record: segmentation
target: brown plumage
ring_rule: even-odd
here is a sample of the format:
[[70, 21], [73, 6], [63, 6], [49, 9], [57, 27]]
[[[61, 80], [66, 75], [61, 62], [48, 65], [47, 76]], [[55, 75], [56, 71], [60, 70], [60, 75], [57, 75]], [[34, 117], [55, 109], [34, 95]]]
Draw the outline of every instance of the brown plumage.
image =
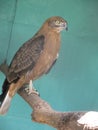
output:
[[56, 17], [52, 17], [45, 21], [45, 22], [37, 33], [28, 41], [24, 43], [21, 47], [16, 53], [9, 67], [8, 75], [7, 76], [2, 88], [2, 94], [0, 95], [1, 105], [0, 110], [0, 114], [5, 114], [7, 111], [10, 105], [12, 98], [15, 94], [19, 88], [21, 88], [24, 84], [28, 83], [32, 80], [33, 82], [36, 78], [37, 79], [42, 75], [47, 73], [51, 68], [55, 62], [58, 56], [58, 54], [60, 47], [60, 32], [65, 29], [67, 29], [67, 21], [62, 18], [58, 16], [54, 16]]

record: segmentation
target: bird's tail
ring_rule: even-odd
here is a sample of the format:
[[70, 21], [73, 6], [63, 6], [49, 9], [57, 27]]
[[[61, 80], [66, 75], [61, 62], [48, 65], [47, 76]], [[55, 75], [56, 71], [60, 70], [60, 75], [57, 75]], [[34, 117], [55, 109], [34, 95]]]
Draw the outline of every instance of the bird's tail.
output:
[[6, 114], [6, 113], [8, 110], [9, 109], [12, 98], [12, 97], [9, 96], [9, 90], [10, 84], [7, 80], [6, 78], [3, 84], [2, 90], [2, 94], [0, 96], [0, 115]]

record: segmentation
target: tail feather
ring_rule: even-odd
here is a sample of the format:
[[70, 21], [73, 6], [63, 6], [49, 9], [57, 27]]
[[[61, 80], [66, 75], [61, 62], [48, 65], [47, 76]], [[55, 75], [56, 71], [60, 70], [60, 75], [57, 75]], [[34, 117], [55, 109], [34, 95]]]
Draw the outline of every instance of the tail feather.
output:
[[2, 104], [3, 101], [8, 91], [10, 84], [6, 78], [5, 80], [2, 87], [2, 94], [0, 96], [0, 103]]
[[1, 105], [0, 110], [0, 114], [2, 115], [6, 114], [10, 106], [10, 104], [12, 99], [13, 98], [9, 96], [9, 91], [8, 91]]
[[10, 107], [11, 97], [9, 95], [9, 90], [8, 92], [10, 84], [7, 80], [8, 79], [5, 79], [2, 89], [2, 94], [0, 96], [0, 114], [4, 114], [8, 111], [9, 105]]

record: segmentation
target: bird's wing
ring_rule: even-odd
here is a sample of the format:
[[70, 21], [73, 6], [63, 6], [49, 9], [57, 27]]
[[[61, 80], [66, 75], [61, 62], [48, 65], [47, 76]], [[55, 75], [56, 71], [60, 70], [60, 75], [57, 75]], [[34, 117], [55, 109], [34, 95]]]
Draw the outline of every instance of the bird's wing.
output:
[[12, 81], [18, 77], [19, 77], [24, 74], [28, 71], [32, 69], [33, 69], [33, 68], [35, 65], [44, 47], [44, 42], [45, 38], [42, 34], [41, 36], [39, 36], [33, 39], [31, 39], [25, 43], [23, 45], [17, 52], [14, 57], [9, 68], [9, 73], [8, 77], [9, 81]]

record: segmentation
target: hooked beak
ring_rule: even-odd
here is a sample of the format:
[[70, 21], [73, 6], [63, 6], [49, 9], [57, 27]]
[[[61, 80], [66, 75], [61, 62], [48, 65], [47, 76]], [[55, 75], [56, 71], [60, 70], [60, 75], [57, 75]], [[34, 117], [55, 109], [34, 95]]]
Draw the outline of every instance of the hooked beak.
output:
[[68, 26], [67, 27], [66, 25], [65, 30], [68, 31]]
[[65, 30], [68, 31], [68, 26], [64, 25], [61, 27], [60, 26], [61, 30]]

